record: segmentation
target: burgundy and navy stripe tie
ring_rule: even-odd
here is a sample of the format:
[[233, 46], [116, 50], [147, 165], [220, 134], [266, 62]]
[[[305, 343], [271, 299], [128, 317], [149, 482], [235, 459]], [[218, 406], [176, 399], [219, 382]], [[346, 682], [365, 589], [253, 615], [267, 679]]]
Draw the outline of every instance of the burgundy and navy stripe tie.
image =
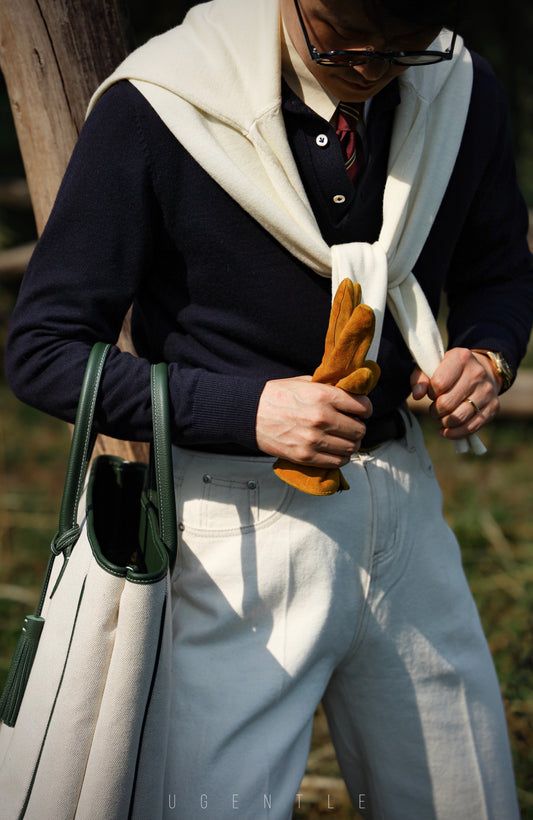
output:
[[361, 117], [363, 103], [348, 103], [340, 102], [337, 109], [338, 115], [336, 131], [345, 157], [345, 167], [352, 181], [355, 181], [356, 176], [362, 167], [364, 159], [362, 141], [357, 129], [357, 125]]

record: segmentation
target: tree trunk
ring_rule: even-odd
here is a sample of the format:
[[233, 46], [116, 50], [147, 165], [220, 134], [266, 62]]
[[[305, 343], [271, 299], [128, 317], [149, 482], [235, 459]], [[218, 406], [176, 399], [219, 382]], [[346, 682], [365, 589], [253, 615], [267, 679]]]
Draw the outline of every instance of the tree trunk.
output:
[[[100, 83], [131, 50], [132, 42], [127, 33], [119, 0], [0, 0], [0, 66], [6, 82], [31, 197], [38, 234], [42, 232], [54, 201], [72, 151], [84, 121], [87, 105], [92, 94]], [[146, 459], [146, 446], [99, 437], [96, 450], [116, 453], [132, 459]], [[132, 350], [127, 321], [120, 338], [120, 348]]]

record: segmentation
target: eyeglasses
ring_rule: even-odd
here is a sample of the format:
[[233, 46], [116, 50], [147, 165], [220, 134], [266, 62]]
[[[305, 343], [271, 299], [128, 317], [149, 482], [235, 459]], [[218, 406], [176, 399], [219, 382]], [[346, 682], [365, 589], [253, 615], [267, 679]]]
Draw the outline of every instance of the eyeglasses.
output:
[[456, 30], [453, 31], [452, 40], [449, 48], [444, 51], [429, 50], [419, 51], [378, 52], [371, 49], [357, 49], [346, 51], [333, 50], [328, 52], [319, 52], [317, 48], [311, 44], [299, 5], [298, 0], [294, 0], [295, 5], [301, 27], [311, 59], [319, 65], [327, 67], [352, 67], [366, 64], [376, 60], [386, 61], [391, 64], [403, 66], [416, 66], [429, 65], [452, 59], [457, 34]]

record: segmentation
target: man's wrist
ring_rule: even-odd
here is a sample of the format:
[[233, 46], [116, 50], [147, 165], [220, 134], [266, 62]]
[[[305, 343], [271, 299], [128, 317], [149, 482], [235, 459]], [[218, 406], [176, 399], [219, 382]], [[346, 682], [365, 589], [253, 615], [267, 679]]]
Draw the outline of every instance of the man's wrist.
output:
[[472, 349], [472, 353], [481, 355], [490, 361], [491, 368], [497, 378], [500, 385], [500, 394], [509, 389], [513, 382], [515, 377], [515, 373], [501, 352], [491, 351], [483, 349]]

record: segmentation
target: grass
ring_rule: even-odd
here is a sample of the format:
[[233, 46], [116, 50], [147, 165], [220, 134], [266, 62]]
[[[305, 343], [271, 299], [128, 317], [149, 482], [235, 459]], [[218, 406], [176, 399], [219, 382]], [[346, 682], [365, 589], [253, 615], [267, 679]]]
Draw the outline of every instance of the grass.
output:
[[[500, 678], [513, 750], [523, 820], [533, 820], [533, 644], [531, 639], [533, 623], [533, 518], [530, 510], [533, 487], [533, 421], [499, 421], [484, 430], [483, 437], [489, 451], [485, 457], [456, 456], [452, 447], [437, 436], [430, 419], [421, 419], [445, 498], [445, 514], [461, 541], [465, 569], [479, 609]], [[35, 600], [48, 556], [48, 545], [56, 527], [70, 435], [65, 425], [20, 405], [5, 386], [0, 386], [0, 400], [3, 408], [0, 420], [0, 649], [0, 687], [4, 680], [25, 613], [32, 611], [28, 601]], [[358, 816], [349, 803], [338, 770], [322, 710], [317, 711], [312, 749], [303, 800], [295, 810], [294, 820], [315, 820], [326, 817], [338, 820], [355, 820]]]
[[57, 526], [60, 498], [69, 443], [68, 426], [25, 407], [15, 400], [5, 386], [0, 387], [0, 399], [3, 410], [0, 419], [0, 624], [0, 681], [7, 675], [9, 660], [22, 625], [24, 615], [29, 612], [28, 605], [32, 597], [36, 600], [49, 552], [48, 546]]

